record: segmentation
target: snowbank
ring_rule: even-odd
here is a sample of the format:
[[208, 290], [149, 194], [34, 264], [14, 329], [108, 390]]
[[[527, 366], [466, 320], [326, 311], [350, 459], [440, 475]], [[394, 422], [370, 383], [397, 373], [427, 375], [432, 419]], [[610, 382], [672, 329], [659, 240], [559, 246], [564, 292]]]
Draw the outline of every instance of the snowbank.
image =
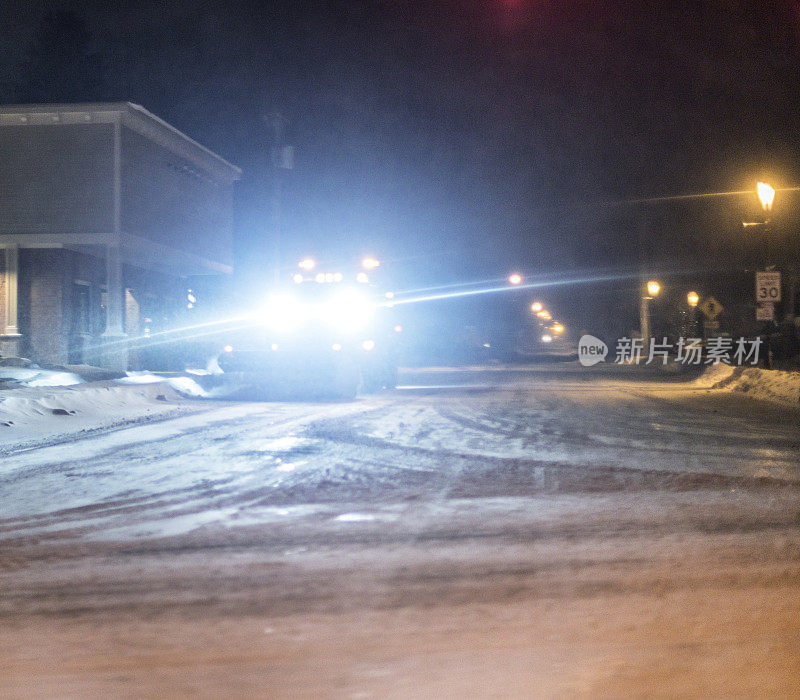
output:
[[224, 391], [215, 391], [216, 386], [206, 387], [216, 378], [206, 371], [187, 371], [186, 375], [178, 376], [157, 375], [146, 371], [119, 372], [87, 365], [47, 366], [40, 366], [22, 358], [0, 358], [0, 398], [4, 395], [7, 389], [54, 387], [68, 387], [86, 383], [111, 382], [122, 385], [166, 384], [180, 394], [191, 397], [216, 397], [217, 393], [224, 395]]
[[698, 378], [693, 381], [694, 386], [701, 388], [722, 388], [725, 382], [730, 379], [733, 374], [736, 370], [736, 367], [722, 363], [708, 366], [705, 370]]
[[29, 367], [0, 367], [0, 384], [3, 388], [19, 386], [38, 387], [67, 386], [79, 384], [85, 381], [75, 372], [47, 370], [34, 366]]
[[240, 388], [229, 382], [224, 384], [218, 376], [203, 371], [175, 376], [156, 375], [148, 372], [118, 372], [85, 365], [40, 366], [22, 358], [1, 358], [0, 363], [0, 452], [29, 444], [39, 444], [64, 440], [79, 434], [129, 423], [135, 423], [173, 414], [205, 410], [196, 402], [186, 400], [193, 398], [228, 398]]
[[800, 373], [756, 368], [746, 368], [742, 371], [736, 373], [726, 385], [726, 389], [742, 393], [755, 398], [779, 402], [797, 407], [800, 406]]
[[144, 384], [126, 385], [109, 381], [61, 386], [33, 385], [0, 391], [0, 450], [27, 443], [40, 443], [133, 421], [139, 421], [185, 409], [189, 403], [166, 381]]
[[722, 389], [744, 394], [754, 398], [776, 402], [796, 407], [800, 406], [800, 373], [775, 370], [768, 370], [755, 367], [735, 367], [722, 364], [710, 368], [694, 382], [698, 386], [713, 389]]
[[44, 387], [71, 386], [87, 382], [92, 382], [115, 379], [125, 376], [125, 373], [87, 365], [68, 365], [64, 366], [46, 365], [41, 366], [23, 358], [0, 358], [0, 390], [9, 388], [28, 387]]

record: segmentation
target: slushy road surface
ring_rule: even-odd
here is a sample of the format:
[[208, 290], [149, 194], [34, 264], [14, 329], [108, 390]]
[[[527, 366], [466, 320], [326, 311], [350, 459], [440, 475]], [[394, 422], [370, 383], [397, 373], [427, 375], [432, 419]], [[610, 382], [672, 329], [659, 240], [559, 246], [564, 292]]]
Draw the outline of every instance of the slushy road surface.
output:
[[0, 469], [0, 696], [98, 696], [426, 697], [608, 695], [719, 695], [796, 696], [800, 691], [800, 412], [705, 387], [690, 381], [607, 367], [555, 366], [419, 370], [402, 374], [403, 389], [342, 404], [212, 402], [201, 412], [3, 456]]

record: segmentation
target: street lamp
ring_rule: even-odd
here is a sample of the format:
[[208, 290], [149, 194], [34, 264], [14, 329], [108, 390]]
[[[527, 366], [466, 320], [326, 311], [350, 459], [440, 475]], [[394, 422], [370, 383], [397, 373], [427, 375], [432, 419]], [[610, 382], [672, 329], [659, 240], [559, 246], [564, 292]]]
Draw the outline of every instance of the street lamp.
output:
[[536, 301], [531, 304], [531, 311], [535, 314], [539, 313], [538, 312], [542, 311], [543, 307], [543, 306], [540, 302]]
[[516, 286], [521, 284], [523, 280], [522, 276], [518, 273], [512, 273], [508, 278], [508, 282], [512, 285]]
[[[776, 190], [767, 183], [760, 180], [756, 186], [757, 195], [763, 210], [767, 215], [771, 212], [775, 198]], [[743, 221], [743, 227], [763, 226], [766, 227], [769, 223], [768, 217], [763, 221], [757, 221], [753, 222]]]
[[691, 308], [689, 333], [695, 333], [697, 324], [696, 315], [696, 309], [700, 298], [697, 292], [691, 290], [687, 295], [687, 301], [690, 308]]
[[757, 192], [760, 203], [765, 212], [771, 211], [776, 191], [767, 183], [760, 180], [757, 184]]
[[645, 285], [640, 301], [640, 327], [643, 343], [646, 350], [649, 350], [650, 336], [650, 317], [649, 302], [660, 293], [661, 286], [656, 280], [649, 280]]
[[[777, 232], [771, 229], [769, 217], [764, 221], [766, 236], [766, 259], [765, 264], [766, 270], [776, 270], [776, 264], [780, 254], [777, 241], [775, 235]], [[765, 182], [759, 181], [757, 184], [757, 194], [763, 210], [767, 215], [771, 212], [776, 192], [775, 189]], [[794, 288], [795, 282], [793, 278], [790, 283], [788, 308], [784, 313], [784, 321], [789, 320], [793, 320], [794, 308]], [[776, 323], [774, 316], [772, 321], [767, 323], [767, 327]]]
[[[767, 215], [771, 212], [776, 192], [767, 182], [759, 181], [756, 186], [757, 194], [763, 210]], [[766, 248], [771, 249], [774, 244], [772, 240], [771, 231], [769, 225], [769, 217], [763, 222], [767, 235]], [[770, 262], [769, 258], [773, 257], [773, 250], [768, 250], [768, 257], [767, 262]]]

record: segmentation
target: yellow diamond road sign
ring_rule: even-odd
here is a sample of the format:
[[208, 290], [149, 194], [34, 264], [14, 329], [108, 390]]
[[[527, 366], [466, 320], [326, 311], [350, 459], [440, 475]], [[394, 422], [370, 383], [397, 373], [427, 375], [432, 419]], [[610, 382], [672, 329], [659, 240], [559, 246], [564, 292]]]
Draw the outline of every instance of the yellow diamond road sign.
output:
[[711, 321], [721, 314], [724, 308], [713, 296], [708, 296], [699, 307], [705, 316]]

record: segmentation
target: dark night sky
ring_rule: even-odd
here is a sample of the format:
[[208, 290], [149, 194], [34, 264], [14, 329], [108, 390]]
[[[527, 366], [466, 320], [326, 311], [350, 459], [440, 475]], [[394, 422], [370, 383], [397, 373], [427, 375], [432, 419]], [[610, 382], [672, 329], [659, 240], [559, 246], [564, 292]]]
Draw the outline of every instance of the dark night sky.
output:
[[[368, 249], [386, 258], [426, 257], [428, 276], [472, 278], [504, 273], [511, 267], [550, 271], [619, 265], [633, 260], [632, 234], [641, 215], [627, 208], [575, 206], [636, 196], [746, 188], [765, 172], [782, 184], [796, 184], [800, 153], [797, 132], [800, 97], [798, 3], [775, 1], [708, 2], [507, 0], [227, 3], [76, 2], [77, 22], [41, 22], [48, 12], [70, 9], [70, 3], [33, 1], [0, 4], [0, 98], [4, 101], [130, 100], [150, 110], [245, 169], [239, 197], [239, 249], [250, 252], [268, 234], [263, 192], [267, 191], [265, 114], [278, 109], [288, 118], [288, 140], [296, 147], [296, 166], [286, 182], [285, 219], [289, 257], [326, 248], [357, 253]], [[655, 261], [680, 253], [687, 261], [703, 256], [701, 240], [712, 227], [716, 237], [740, 225], [741, 212], [723, 208], [649, 213], [660, 244], [652, 248]]]

